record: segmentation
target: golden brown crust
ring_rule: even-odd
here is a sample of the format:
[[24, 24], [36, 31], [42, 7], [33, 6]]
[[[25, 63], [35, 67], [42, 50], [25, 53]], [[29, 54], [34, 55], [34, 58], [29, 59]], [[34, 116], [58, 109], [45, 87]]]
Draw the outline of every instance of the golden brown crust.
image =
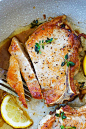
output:
[[21, 48], [19, 41], [14, 37], [12, 40], [11, 44], [9, 48], [9, 51], [11, 55], [15, 55], [14, 56], [17, 60], [19, 64], [20, 70], [24, 79], [25, 80], [28, 87], [32, 96], [34, 97], [32, 98], [41, 99], [42, 99], [42, 95], [40, 86], [36, 78], [32, 68], [31, 67], [30, 63], [26, 57], [22, 49]]
[[13, 57], [15, 56], [11, 56], [10, 58], [10, 62], [8, 63], [10, 63], [9, 68], [7, 74], [7, 81], [14, 90], [18, 93], [19, 98], [20, 102], [21, 100], [23, 104], [26, 108], [27, 107], [26, 100], [25, 99], [23, 86], [21, 77], [20, 72], [19, 66], [17, 60]]
[[57, 28], [59, 23], [59, 27], [63, 22], [64, 21], [66, 20], [66, 15], [62, 15], [64, 16], [59, 16], [55, 18], [48, 22], [46, 22], [40, 25], [34, 32], [27, 41], [26, 44], [26, 45], [29, 50], [29, 47], [34, 47], [36, 42], [38, 39], [39, 38], [40, 40], [42, 36], [46, 38], [46, 37], [50, 37], [51, 33], [52, 34], [54, 27], [56, 28], [56, 26]]
[[[39, 82], [41, 86], [44, 98], [46, 100], [46, 104], [51, 104], [51, 103], [55, 104], [56, 100], [60, 98], [64, 92], [65, 90], [65, 81], [63, 81], [62, 77], [66, 78], [65, 77], [66, 69], [65, 65], [64, 68], [63, 66], [64, 72], [60, 72], [61, 70], [61, 63], [58, 64], [58, 68], [56, 67], [52, 67], [54, 66], [55, 56], [59, 57], [58, 62], [57, 60], [57, 64], [59, 61], [60, 60], [64, 61], [64, 58], [67, 53], [71, 53], [69, 54], [69, 58], [68, 60], [76, 64], [70, 68], [70, 76], [69, 81], [70, 79], [70, 85], [73, 92], [74, 92], [73, 95], [75, 95], [77, 94], [77, 90], [74, 83], [74, 75], [78, 72], [80, 65], [79, 54], [80, 42], [80, 38], [76, 35], [67, 21], [65, 15], [61, 16], [59, 16], [55, 18], [48, 22], [46, 22], [40, 25], [31, 36], [27, 41], [26, 43], [26, 47], [35, 68], [38, 79], [40, 78], [40, 76], [38, 72], [37, 74], [39, 67], [43, 66], [42, 67], [41, 69], [43, 72], [46, 68], [47, 65], [48, 67], [48, 68], [46, 72], [44, 73], [44, 77], [47, 71], [48, 74], [48, 71], [53, 71], [54, 75], [60, 76], [59, 77], [58, 82], [56, 78], [52, 76], [50, 81], [53, 83], [57, 82], [56, 83], [56, 85], [52, 87], [41, 74], [42, 79], [39, 80]], [[58, 36], [57, 38], [54, 32], [55, 30], [59, 30], [56, 32], [60, 35], [59, 36], [61, 35], [64, 40], [65, 43], [65, 46], [62, 46], [62, 48], [57, 48], [61, 45], [57, 45], [53, 53], [53, 50], [49, 58], [53, 57], [52, 58], [51, 62], [47, 59], [48, 57], [49, 50], [47, 48], [44, 49], [48, 50], [48, 51], [41, 50], [42, 52], [41, 54], [37, 54], [34, 50], [35, 50], [35, 43], [37, 43], [41, 40], [45, 40], [44, 41], [48, 38], [50, 39], [50, 38], [54, 37], [58, 39], [60, 38]], [[59, 84], [62, 79], [63, 87], [63, 93], [60, 91], [57, 92], [57, 89], [59, 89], [59, 86], [57, 86], [62, 84]], [[43, 58], [44, 62], [39, 65], [40, 63], [35, 64], [34, 62], [38, 61], [36, 60], [39, 59], [39, 63]], [[59, 51], [58, 55], [55, 55], [54, 52], [56, 53], [58, 51]], [[44, 47], [48, 46], [49, 49], [49, 45], [44, 45], [46, 46]], [[54, 44], [55, 44], [55, 42], [51, 43]], [[47, 87], [46, 89], [46, 85], [48, 85]], [[50, 78], [46, 79], [49, 80]], [[43, 80], [44, 78], [44, 81], [40, 81]], [[67, 42], [65, 42], [66, 39]], [[57, 73], [55, 72], [56, 70], [57, 72]], [[60, 34], [62, 33], [63, 35]], [[58, 94], [61, 93], [60, 95]], [[50, 72], [49, 74], [51, 74]], [[59, 40], [58, 41], [59, 43]], [[53, 49], [53, 46], [52, 47]]]
[[45, 122], [44, 125], [40, 128], [43, 129], [50, 129], [52, 127], [53, 123], [55, 120], [56, 119], [54, 115], [54, 118], [52, 115], [51, 119], [47, 120], [46, 124]]

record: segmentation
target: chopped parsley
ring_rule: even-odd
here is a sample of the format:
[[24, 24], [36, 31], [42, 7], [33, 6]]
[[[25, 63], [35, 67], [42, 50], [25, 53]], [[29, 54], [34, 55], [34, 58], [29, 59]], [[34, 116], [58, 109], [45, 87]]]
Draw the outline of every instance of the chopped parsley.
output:
[[59, 113], [61, 114], [56, 113], [55, 116], [63, 118], [62, 119], [62, 120], [67, 118], [64, 114], [64, 112]]
[[67, 63], [68, 68], [70, 66], [74, 66], [76, 64], [74, 62], [66, 60], [68, 59], [68, 53], [67, 55], [66, 53], [64, 62], [61, 63], [61, 66], [63, 66]]
[[66, 127], [62, 125], [59, 127], [62, 129], [76, 129], [76, 127], [75, 126], [71, 127]]
[[35, 43], [35, 51], [38, 53], [36, 54], [40, 53], [41, 54], [40, 48], [41, 50], [41, 48], [44, 49], [44, 45], [47, 44], [51, 43], [53, 40], [53, 38], [49, 38], [51, 39], [47, 38], [48, 39], [44, 41], [44, 40], [38, 42], [40, 43]]

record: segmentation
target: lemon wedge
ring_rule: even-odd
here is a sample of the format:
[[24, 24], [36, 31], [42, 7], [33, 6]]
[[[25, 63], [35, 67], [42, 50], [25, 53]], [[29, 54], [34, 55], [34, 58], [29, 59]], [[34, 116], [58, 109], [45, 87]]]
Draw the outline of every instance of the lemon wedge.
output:
[[85, 54], [83, 61], [83, 67], [84, 75], [86, 75], [86, 56]]
[[1, 113], [3, 118], [6, 122], [7, 123], [13, 127], [16, 128], [24, 128], [30, 126], [32, 124], [32, 120], [30, 118], [27, 114], [26, 111], [25, 111], [20, 107], [19, 106], [15, 100], [13, 96], [8, 95], [6, 96], [5, 96], [2, 102], [1, 107]]

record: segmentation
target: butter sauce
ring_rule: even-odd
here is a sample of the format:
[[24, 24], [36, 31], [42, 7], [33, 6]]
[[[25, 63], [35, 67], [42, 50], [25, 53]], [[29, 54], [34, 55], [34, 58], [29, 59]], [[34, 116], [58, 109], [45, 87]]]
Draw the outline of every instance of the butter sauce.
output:
[[[8, 49], [10, 45], [12, 38], [12, 37], [16, 36], [15, 37], [19, 39], [20, 42], [24, 44], [28, 38], [34, 31], [37, 27], [36, 25], [34, 28], [31, 28], [31, 25], [26, 25], [28, 26], [22, 27], [16, 30], [6, 39], [0, 43], [0, 68], [6, 69], [7, 70], [9, 66], [9, 61], [10, 55], [8, 51]], [[5, 95], [9, 94], [4, 91], [0, 90], [0, 106], [2, 102], [2, 101], [5, 96]], [[5, 121], [3, 119], [1, 115], [1, 111], [0, 113], [0, 128], [4, 125]], [[1, 110], [1, 107], [0, 109]]]
[[29, 26], [22, 27], [16, 30], [6, 39], [0, 43], [0, 68], [7, 69], [8, 69], [9, 63], [9, 59], [10, 55], [8, 51], [8, 49], [10, 45], [12, 37], [14, 37], [14, 36], [19, 39], [20, 42], [24, 44], [28, 38], [34, 31], [37, 27], [36, 25], [34, 28], [30, 28], [31, 26], [32, 25], [27, 25]]

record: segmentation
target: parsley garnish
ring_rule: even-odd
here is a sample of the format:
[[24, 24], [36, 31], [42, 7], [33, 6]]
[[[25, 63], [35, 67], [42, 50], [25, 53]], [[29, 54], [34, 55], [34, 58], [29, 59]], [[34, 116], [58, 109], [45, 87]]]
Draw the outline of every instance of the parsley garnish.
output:
[[56, 113], [55, 116], [63, 118], [62, 119], [62, 120], [67, 118], [64, 114], [64, 112], [59, 113], [61, 114]]
[[76, 64], [74, 62], [66, 60], [68, 59], [68, 53], [67, 55], [66, 53], [64, 62], [61, 63], [61, 66], [63, 66], [67, 63], [68, 68], [70, 66], [74, 66]]
[[59, 127], [62, 129], [76, 129], [76, 127], [75, 126], [71, 127], [66, 127], [62, 125]]
[[41, 55], [41, 50], [40, 52], [41, 46], [43, 50], [44, 49], [44, 45], [52, 42], [53, 40], [53, 38], [49, 38], [51, 39], [47, 38], [48, 39], [44, 41], [44, 40], [38, 42], [40, 43], [35, 43], [35, 51], [38, 53], [36, 54], [40, 53]]

